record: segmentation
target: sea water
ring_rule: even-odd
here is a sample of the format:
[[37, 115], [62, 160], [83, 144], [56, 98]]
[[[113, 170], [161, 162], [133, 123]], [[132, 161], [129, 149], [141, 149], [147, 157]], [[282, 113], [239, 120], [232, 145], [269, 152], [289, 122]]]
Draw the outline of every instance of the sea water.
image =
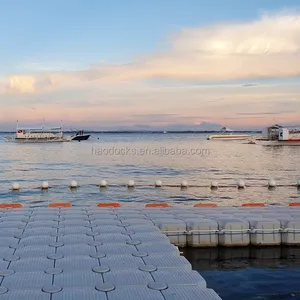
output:
[[[245, 202], [264, 202], [268, 204], [288, 205], [291, 201], [300, 201], [300, 191], [294, 186], [300, 177], [300, 147], [269, 147], [247, 144], [243, 141], [208, 141], [204, 134], [144, 133], [131, 133], [125, 134], [111, 133], [93, 134], [88, 141], [79, 142], [30, 144], [8, 143], [0, 139], [0, 199], [2, 203], [13, 202], [33, 206], [44, 206], [53, 201], [70, 202], [74, 205], [95, 205], [101, 201], [116, 201], [133, 206], [153, 202], [165, 202], [177, 204], [191, 205], [203, 201], [215, 202], [219, 205], [240, 205]], [[298, 299], [300, 272], [299, 263], [291, 263], [291, 258], [298, 262], [299, 256], [276, 256], [271, 265], [260, 262], [257, 266], [253, 265], [253, 255], [239, 257], [238, 251], [230, 254], [233, 260], [223, 255], [211, 260], [207, 260], [202, 248], [186, 254], [195, 269], [201, 273], [213, 289], [225, 299]], [[275, 190], [269, 190], [266, 186], [270, 178], [274, 179], [278, 185]], [[244, 180], [247, 185], [246, 189], [236, 189], [236, 182], [240, 179]], [[41, 181], [48, 181], [50, 186], [49, 191], [40, 191]], [[18, 182], [21, 187], [20, 192], [12, 192], [10, 189], [13, 182]], [[213, 192], [209, 187], [211, 181], [217, 181], [221, 187]], [[76, 180], [79, 186], [75, 191], [68, 188], [71, 180]], [[177, 187], [183, 180], [187, 181], [190, 187], [183, 190]], [[126, 184], [133, 179], [136, 184], [136, 189], [127, 189]], [[102, 179], [108, 181], [108, 188], [100, 189], [99, 184]], [[205, 257], [204, 264], [195, 263], [194, 257]], [[162, 180], [162, 188], [153, 188], [155, 180]], [[206, 267], [209, 262], [218, 267]]]

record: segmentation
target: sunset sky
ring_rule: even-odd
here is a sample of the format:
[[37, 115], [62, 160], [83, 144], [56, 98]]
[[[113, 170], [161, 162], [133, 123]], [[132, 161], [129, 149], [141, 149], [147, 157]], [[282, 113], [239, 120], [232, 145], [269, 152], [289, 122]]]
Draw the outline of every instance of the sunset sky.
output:
[[274, 123], [300, 124], [300, 0], [262, 0], [258, 1], [226, 0], [190, 0], [185, 2], [177, 0], [158, 0], [146, 1], [128, 0], [110, 1], [90, 0], [12, 1], [0, 0], [1, 7], [0, 14], [1, 41], [0, 56], [0, 130], [15, 129], [17, 119], [22, 126], [40, 125], [44, 117], [46, 124], [59, 125], [62, 119], [65, 127], [106, 130], [112, 129], [167, 128], [174, 126], [184, 129], [193, 128], [203, 122], [215, 123], [237, 129], [258, 128]]

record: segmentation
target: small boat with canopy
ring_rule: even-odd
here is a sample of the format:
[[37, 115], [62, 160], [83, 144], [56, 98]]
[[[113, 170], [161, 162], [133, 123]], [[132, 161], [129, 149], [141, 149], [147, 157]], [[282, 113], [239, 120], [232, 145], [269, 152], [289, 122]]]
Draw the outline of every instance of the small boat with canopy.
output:
[[237, 134], [233, 132], [235, 131], [226, 127], [222, 127], [219, 133], [219, 134], [208, 135], [207, 140], [247, 140], [249, 137], [249, 135], [243, 134]]
[[70, 138], [65, 138], [62, 129], [62, 127], [56, 127], [47, 129], [43, 127], [41, 128], [21, 128], [17, 125], [16, 133], [14, 137], [4, 137], [5, 141], [9, 142], [34, 143], [38, 143], [45, 142], [43, 143], [56, 142], [69, 142]]
[[277, 124], [264, 128], [262, 132], [262, 136], [253, 140], [254, 143], [259, 145], [270, 146], [300, 146], [300, 125], [290, 126], [284, 126]]

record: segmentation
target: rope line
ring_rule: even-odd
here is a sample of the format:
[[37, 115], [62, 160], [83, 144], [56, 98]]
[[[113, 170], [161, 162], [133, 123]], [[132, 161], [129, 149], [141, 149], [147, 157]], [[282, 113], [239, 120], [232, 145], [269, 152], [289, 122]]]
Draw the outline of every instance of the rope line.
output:
[[231, 234], [229, 235], [236, 234], [266, 234], [287, 233], [300, 233], [300, 229], [294, 228], [276, 228], [272, 229], [235, 229], [237, 230], [231, 229], [222, 229], [220, 230], [214, 229], [200, 230], [202, 229], [192, 230], [180, 230], [176, 231], [166, 230], [162, 230], [160, 231], [168, 236], [173, 236], [194, 235], [209, 235], [213, 234], [218, 235]]

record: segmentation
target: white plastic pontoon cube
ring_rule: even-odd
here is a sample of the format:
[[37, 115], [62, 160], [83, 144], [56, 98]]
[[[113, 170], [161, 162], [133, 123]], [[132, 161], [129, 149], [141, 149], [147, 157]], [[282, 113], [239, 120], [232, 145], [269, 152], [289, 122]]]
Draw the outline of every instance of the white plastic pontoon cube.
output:
[[179, 219], [172, 219], [168, 218], [170, 219], [163, 219], [153, 220], [154, 224], [159, 227], [162, 232], [166, 234], [168, 237], [171, 243], [179, 247], [183, 247], [186, 246], [186, 223], [183, 221]]
[[249, 223], [248, 221], [244, 219], [230, 218], [225, 218], [223, 219], [218, 219], [217, 221], [219, 225], [219, 245], [224, 246], [246, 246], [250, 244], [249, 229]]
[[162, 293], [164, 297], [165, 300], [195, 300], [193, 299], [202, 300], [221, 300], [221, 299], [217, 293], [211, 289], [207, 288], [203, 288], [199, 286], [190, 286], [186, 285], [188, 286], [172, 286], [167, 289], [163, 290]]
[[165, 269], [161, 270], [157, 270], [151, 274], [153, 278], [156, 282], [163, 282], [165, 283], [169, 286], [180, 286], [184, 285], [193, 286], [199, 286], [205, 288], [207, 287], [207, 284], [204, 278], [196, 271], [191, 271], [184, 269]]
[[249, 220], [250, 224], [251, 232], [251, 244], [254, 245], [258, 246], [263, 245], [280, 245], [281, 243], [281, 224], [279, 220], [269, 218], [269, 219], [265, 218], [264, 219], [258, 220]]
[[287, 245], [300, 245], [300, 220], [294, 220], [289, 219], [285, 220], [281, 220], [282, 228], [283, 229], [282, 236], [282, 244]]
[[188, 234], [187, 237], [187, 242], [188, 246], [193, 247], [214, 247], [218, 245], [218, 224], [216, 221], [209, 219], [188, 219], [186, 222]]

